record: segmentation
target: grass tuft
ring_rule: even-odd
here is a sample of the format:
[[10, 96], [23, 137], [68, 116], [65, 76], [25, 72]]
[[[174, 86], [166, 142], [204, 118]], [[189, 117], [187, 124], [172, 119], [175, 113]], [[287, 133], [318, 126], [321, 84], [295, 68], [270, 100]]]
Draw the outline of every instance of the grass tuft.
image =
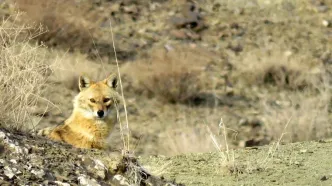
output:
[[203, 92], [214, 89], [213, 88], [214, 83], [211, 82], [209, 75], [207, 72], [207, 66], [215, 60], [215, 56], [209, 52], [198, 47], [190, 48], [186, 48], [179, 46], [179, 47], [166, 50], [167, 49], [158, 49], [150, 53], [148, 58], [129, 65], [125, 70], [126, 75], [132, 77], [134, 89], [137, 93], [142, 92], [146, 93], [150, 97], [155, 97], [162, 101], [173, 103], [188, 103]]
[[31, 109], [41, 100], [45, 100], [42, 96], [44, 86], [50, 71], [49, 65], [45, 63], [43, 50], [38, 50], [43, 46], [40, 46], [29, 43], [30, 39], [37, 36], [41, 33], [33, 34], [29, 32], [31, 28], [27, 26], [15, 24], [15, 21], [18, 17], [11, 17], [1, 22], [0, 27], [1, 46], [0, 47], [0, 105], [0, 122], [4, 127], [12, 129], [32, 129], [35, 127], [36, 123], [32, 116]]

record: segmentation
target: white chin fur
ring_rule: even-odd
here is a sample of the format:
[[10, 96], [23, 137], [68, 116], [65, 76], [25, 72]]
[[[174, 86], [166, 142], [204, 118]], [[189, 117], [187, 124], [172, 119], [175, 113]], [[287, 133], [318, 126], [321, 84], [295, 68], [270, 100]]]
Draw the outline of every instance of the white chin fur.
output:
[[106, 112], [108, 111], [104, 112], [104, 116], [100, 118], [97, 113], [97, 111], [95, 112], [88, 111], [86, 110], [80, 109], [80, 111], [83, 115], [85, 117], [90, 119], [94, 118], [99, 119], [103, 119], [107, 117], [108, 116], [108, 112]]
[[89, 118], [90, 119], [95, 118], [94, 112], [91, 112], [83, 109], [79, 109], [79, 112], [81, 112], [85, 118]]

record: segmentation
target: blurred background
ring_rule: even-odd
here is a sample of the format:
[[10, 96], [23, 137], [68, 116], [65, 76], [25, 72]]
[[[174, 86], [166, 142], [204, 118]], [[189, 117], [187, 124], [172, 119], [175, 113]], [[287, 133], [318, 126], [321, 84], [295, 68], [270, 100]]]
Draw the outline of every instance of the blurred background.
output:
[[[117, 70], [111, 32], [112, 28], [127, 106], [132, 150], [139, 155], [173, 155], [195, 152], [207, 152], [225, 148], [227, 143], [230, 148], [238, 148], [265, 145], [280, 139], [284, 143], [328, 138], [332, 136], [331, 109], [332, 35], [332, 1], [324, 0], [134, 0], [1, 0], [0, 15], [2, 19], [0, 34], [2, 39], [0, 81], [2, 85], [0, 102], [3, 106], [0, 110], [2, 123], [10, 124], [15, 123], [15, 127], [29, 130], [32, 126], [38, 128], [60, 124], [72, 113], [72, 100], [78, 92], [77, 78], [82, 73], [88, 74], [92, 79], [99, 80]], [[123, 147], [118, 126], [110, 138], [109, 146], [115, 150]], [[121, 112], [121, 121], [125, 123], [124, 112]]]

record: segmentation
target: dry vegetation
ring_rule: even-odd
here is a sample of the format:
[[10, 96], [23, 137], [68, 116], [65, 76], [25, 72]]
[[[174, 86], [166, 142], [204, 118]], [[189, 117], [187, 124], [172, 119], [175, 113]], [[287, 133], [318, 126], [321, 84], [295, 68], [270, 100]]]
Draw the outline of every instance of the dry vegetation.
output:
[[[275, 102], [271, 102], [271, 100], [265, 100], [261, 103], [264, 110], [262, 118], [265, 124], [267, 135], [276, 140], [284, 133], [283, 138], [283, 142], [290, 142], [314, 140], [324, 138], [330, 135], [332, 130], [330, 122], [329, 103], [331, 101], [330, 88], [326, 88], [319, 90], [319, 93], [308, 91], [292, 93], [283, 97]], [[284, 132], [284, 127], [289, 121], [289, 124]]]
[[[142, 136], [146, 141], [139, 142], [141, 153], [150, 153], [146, 146], [157, 149], [153, 152], [170, 155], [193, 152], [215, 151], [215, 145], [210, 136], [209, 127], [217, 141], [225, 148], [225, 142], [222, 135], [218, 135], [218, 118], [223, 117], [230, 128], [238, 132], [239, 138], [233, 138], [234, 133], [229, 133], [229, 145], [233, 147], [243, 141], [263, 138], [269, 142], [277, 140], [282, 136], [284, 141], [290, 142], [317, 139], [331, 136], [330, 86], [328, 65], [322, 62], [320, 55], [325, 52], [329, 54], [329, 45], [324, 34], [329, 32], [316, 24], [324, 14], [312, 18], [306, 14], [313, 12], [310, 3], [303, 1], [257, 1], [257, 3], [238, 1], [209, 1], [200, 4], [200, 10], [208, 27], [201, 32], [194, 33], [200, 35], [199, 39], [175, 39], [171, 33], [188, 29], [184, 28], [177, 30], [173, 25], [169, 25], [170, 15], [177, 15], [182, 12], [177, 8], [185, 1], [173, 1], [166, 3], [115, 1], [111, 4], [96, 5], [88, 1], [62, 1], [15, 0], [15, 10], [25, 11], [25, 16], [18, 18], [19, 24], [41, 25], [44, 30], [40, 33], [40, 28], [19, 26], [15, 29], [2, 29], [1, 34], [4, 44], [1, 50], [1, 74], [2, 94], [5, 113], [1, 119], [3, 123], [23, 123], [32, 118], [27, 114], [30, 107], [36, 104], [43, 91], [47, 91], [48, 98], [59, 106], [58, 111], [49, 111], [42, 121], [45, 125], [61, 123], [71, 110], [72, 105], [71, 101], [77, 90], [77, 77], [84, 72], [94, 79], [99, 79], [114, 71], [114, 60], [110, 63], [101, 56], [98, 45], [102, 44], [109, 54], [113, 55], [109, 30], [105, 32], [109, 20], [118, 19], [115, 26], [115, 41], [122, 43], [121, 39], [132, 41], [133, 49], [141, 54], [132, 61], [119, 60], [123, 72], [125, 93], [129, 107], [129, 118], [134, 136]], [[241, 121], [250, 118], [259, 121], [260, 127], [255, 128], [249, 123], [242, 131]], [[52, 88], [44, 89], [46, 68], [54, 72], [46, 81]], [[36, 33], [16, 40], [17, 32]], [[214, 100], [217, 104], [206, 104], [197, 100], [202, 98]], [[135, 45], [144, 46], [142, 50], [136, 50]], [[42, 47], [43, 43], [50, 47], [46, 50]], [[294, 20], [292, 14], [301, 14]], [[328, 61], [331, 57], [327, 54], [324, 60]], [[255, 130], [259, 130], [259, 137], [255, 136]], [[97, 58], [89, 58], [92, 52]], [[131, 56], [130, 51], [125, 51], [127, 56]], [[193, 35], [193, 29], [187, 32]], [[57, 61], [51, 65], [52, 60]], [[284, 129], [289, 120], [288, 127]], [[40, 45], [35, 45], [36, 40]]]
[[21, 21], [25, 23], [41, 25], [47, 31], [37, 36], [37, 39], [47, 45], [52, 47], [60, 45], [60, 47], [68, 48], [72, 50], [79, 49], [84, 52], [89, 52], [89, 50], [93, 45], [94, 39], [98, 37], [98, 33], [97, 31], [100, 24], [104, 17], [93, 10], [90, 3], [78, 3], [72, 0], [67, 1], [65, 0], [49, 0], [45, 1], [33, 0], [15, 0], [17, 9], [26, 13], [26, 16], [21, 16]]
[[123, 67], [125, 74], [130, 77], [133, 82], [133, 88], [138, 92], [142, 92], [146, 93], [148, 97], [156, 97], [161, 100], [172, 103], [187, 103], [189, 102], [199, 95], [206, 92], [211, 92], [216, 89], [216, 86], [224, 83], [224, 79], [214, 79], [215, 74], [206, 68], [220, 59], [215, 54], [201, 48], [193, 47], [186, 48], [182, 46], [177, 46], [177, 48], [163, 49], [155, 50], [150, 52], [148, 57], [129, 65]]
[[[240, 56], [234, 64], [236, 70], [232, 77], [239, 85], [244, 87], [249, 85], [259, 90], [257, 92], [259, 99], [258, 106], [261, 113], [258, 117], [262, 122], [266, 131], [266, 135], [272, 140], [276, 140], [283, 135], [283, 141], [288, 142], [304, 141], [323, 138], [331, 134], [330, 115], [329, 109], [331, 100], [331, 85], [329, 84], [330, 74], [322, 62], [310, 56], [310, 52], [298, 54], [294, 54], [289, 51], [283, 51], [279, 48], [275, 46], [269, 46], [271, 49], [266, 51], [262, 49]], [[288, 123], [287, 129], [283, 128]], [[275, 92], [267, 92], [269, 89]], [[243, 93], [248, 94], [245, 90]]]
[[[319, 22], [332, 14], [319, 11], [306, 0], [290, 1], [286, 0], [270, 1], [266, 0], [248, 1], [243, 0], [231, 1], [198, 1], [198, 12], [207, 27], [197, 32], [192, 29], [169, 23], [173, 15], [179, 16], [183, 12], [178, 7], [188, 1], [153, 2], [147, 1], [101, 1], [95, 4], [89, 1], [62, 0], [37, 1], [15, 0], [15, 10], [24, 11], [26, 16], [11, 17], [0, 25], [1, 46], [0, 57], [0, 126], [18, 129], [34, 129], [39, 122], [44, 126], [61, 124], [72, 111], [72, 99], [77, 93], [77, 79], [80, 74], [87, 74], [93, 79], [101, 79], [117, 69], [112, 58], [114, 53], [109, 30], [105, 32], [110, 20], [115, 22], [115, 40], [121, 44], [128, 40], [132, 50], [123, 50], [127, 58], [120, 59], [120, 68], [123, 79], [124, 92], [128, 108], [130, 130], [116, 128], [109, 140], [111, 149], [122, 149], [121, 134], [131, 134], [131, 149], [141, 155], [161, 154], [168, 155], [218, 151], [220, 165], [235, 174], [252, 173], [256, 171], [267, 170], [268, 164], [273, 161], [281, 143], [314, 140], [331, 137], [332, 133], [331, 116], [331, 45], [331, 25], [323, 27]], [[237, 164], [233, 148], [270, 144], [264, 153], [246, 160], [248, 164]], [[56, 105], [57, 109], [49, 109], [50, 105]], [[132, 55], [133, 50], [141, 55]], [[121, 107], [121, 118], [124, 122], [123, 113]], [[166, 167], [157, 167], [159, 172]], [[212, 100], [213, 104], [208, 104], [208, 100]], [[219, 123], [222, 116], [224, 123]], [[181, 33], [187, 36], [181, 38]], [[199, 37], [189, 37], [190, 34]], [[104, 58], [105, 50], [108, 56]], [[42, 25], [37, 27], [28, 25]]]
[[256, 49], [249, 53], [246, 53], [238, 58], [234, 63], [236, 70], [233, 75], [234, 80], [238, 80], [245, 84], [263, 86], [261, 85], [271, 84], [280, 88], [281, 89], [290, 89], [297, 90], [307, 88], [315, 89], [320, 82], [324, 72], [324, 67], [321, 62], [310, 57], [310, 55], [302, 54], [294, 54], [290, 51], [284, 51], [276, 46], [270, 45], [270, 49]]
[[37, 104], [37, 102], [43, 100], [43, 91], [45, 87], [45, 83], [50, 71], [49, 65], [46, 64], [45, 59], [45, 50], [39, 49], [43, 46], [40, 46], [28, 43], [32, 38], [37, 36], [29, 32], [30, 28], [23, 25], [18, 25], [10, 20], [16, 18], [15, 16], [3, 21], [0, 26], [1, 45], [0, 54], [0, 104], [1, 105], [0, 112], [1, 112], [0, 119], [1, 125], [10, 128], [19, 129], [35, 127], [36, 123], [31, 115], [31, 108]]

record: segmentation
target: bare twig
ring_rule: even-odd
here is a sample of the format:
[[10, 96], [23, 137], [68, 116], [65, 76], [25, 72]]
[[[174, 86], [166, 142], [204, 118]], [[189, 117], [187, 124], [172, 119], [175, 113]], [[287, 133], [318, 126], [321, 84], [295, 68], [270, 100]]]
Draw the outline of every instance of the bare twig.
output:
[[[126, 149], [124, 150], [129, 151], [130, 149], [130, 139], [129, 126], [128, 115], [127, 110], [126, 103], [124, 95], [123, 87], [122, 83], [120, 70], [118, 61], [117, 56], [115, 45], [113, 33], [111, 19], [110, 21], [110, 28], [112, 40], [112, 42], [115, 58], [119, 78], [119, 82], [121, 91], [122, 99], [124, 107], [126, 121], [127, 139], [127, 143], [125, 147]], [[122, 128], [122, 125], [120, 127]]]

